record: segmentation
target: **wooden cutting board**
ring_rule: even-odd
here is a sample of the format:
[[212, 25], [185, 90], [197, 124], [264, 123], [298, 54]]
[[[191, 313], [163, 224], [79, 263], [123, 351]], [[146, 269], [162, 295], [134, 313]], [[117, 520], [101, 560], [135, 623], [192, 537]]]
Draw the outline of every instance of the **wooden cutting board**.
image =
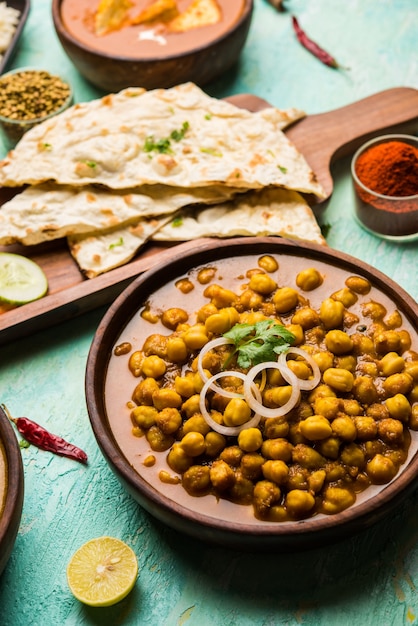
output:
[[[65, 240], [58, 240], [37, 246], [25, 247], [17, 245], [0, 248], [28, 256], [37, 262], [45, 270], [49, 283], [49, 294], [42, 299], [0, 314], [0, 344], [5, 343], [74, 317], [88, 311], [109, 303], [138, 275], [157, 263], [169, 262], [173, 247], [186, 251], [195, 246], [195, 242], [166, 245], [148, 244], [135, 259], [126, 265], [92, 279], [85, 279], [68, 251]], [[413, 133], [418, 131], [418, 89], [399, 87], [379, 93], [336, 110], [307, 117], [297, 122], [284, 132], [305, 157], [326, 192], [326, 200], [312, 207], [318, 217], [332, 193], [333, 185], [330, 169], [333, 161], [354, 152], [359, 145], [371, 137], [389, 132]], [[254, 111], [270, 106], [268, 102], [253, 95], [243, 94], [230, 97], [229, 101], [241, 107]], [[0, 205], [10, 197], [11, 189], [0, 189]]]

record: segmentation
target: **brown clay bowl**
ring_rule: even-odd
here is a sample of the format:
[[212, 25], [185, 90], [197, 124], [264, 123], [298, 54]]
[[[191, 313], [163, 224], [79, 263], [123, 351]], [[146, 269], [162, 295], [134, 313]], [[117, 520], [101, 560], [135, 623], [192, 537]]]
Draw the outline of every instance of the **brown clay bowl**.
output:
[[21, 518], [24, 494], [24, 474], [21, 453], [16, 436], [8, 418], [0, 406], [0, 575], [4, 569], [13, 549]]
[[247, 38], [252, 18], [253, 8], [253, 0], [245, 0], [244, 9], [241, 17], [228, 31], [206, 45], [202, 46], [198, 43], [184, 53], [151, 58], [131, 57], [126, 55], [101, 52], [83, 43], [70, 34], [62, 20], [61, 9], [64, 0], [52, 0], [52, 16], [56, 32], [65, 52], [83, 76], [96, 86], [108, 92], [115, 92], [131, 86], [143, 87], [147, 89], [166, 88], [189, 81], [203, 85], [213, 80], [236, 63]]
[[[324, 277], [323, 285], [307, 294], [312, 306], [316, 308], [325, 297], [343, 287], [347, 276], [362, 276], [370, 281], [372, 288], [367, 296], [361, 296], [354, 308], [357, 315], [364, 297], [368, 301], [375, 299], [389, 310], [398, 309], [411, 336], [413, 351], [418, 349], [418, 307], [415, 301], [395, 283], [374, 268], [346, 254], [312, 244], [272, 238], [239, 238], [221, 241], [201, 240], [189, 253], [181, 254], [173, 248], [171, 262], [158, 265], [134, 280], [109, 308], [98, 328], [92, 343], [87, 364], [85, 385], [88, 411], [95, 437], [110, 467], [127, 490], [142, 507], [159, 520], [178, 531], [208, 542], [238, 549], [287, 551], [318, 547], [366, 529], [389, 513], [418, 485], [418, 433], [411, 431], [411, 443], [407, 459], [391, 482], [382, 486], [372, 485], [358, 495], [355, 504], [335, 515], [317, 514], [307, 519], [274, 523], [256, 520], [251, 506], [236, 505], [211, 495], [197, 497], [189, 496], [180, 484], [166, 484], [160, 480], [159, 473], [165, 462], [165, 453], [157, 453], [156, 467], [146, 467], [143, 460], [151, 453], [145, 437], [133, 437], [128, 404], [137, 381], [128, 370], [129, 355], [114, 356], [114, 347], [130, 341], [133, 350], [142, 348], [144, 337], [161, 329], [150, 331], [148, 323], [142, 321], [139, 312], [149, 301], [154, 311], [172, 306], [181, 306], [178, 290], [172, 285], [181, 277], [196, 277], [196, 267], [219, 266], [226, 288], [230, 276], [237, 277], [263, 255], [273, 255], [279, 263], [280, 284], [291, 285], [299, 269], [316, 266]], [[196, 301], [191, 300], [189, 310], [197, 310]], [[194, 285], [199, 297], [201, 287]]]

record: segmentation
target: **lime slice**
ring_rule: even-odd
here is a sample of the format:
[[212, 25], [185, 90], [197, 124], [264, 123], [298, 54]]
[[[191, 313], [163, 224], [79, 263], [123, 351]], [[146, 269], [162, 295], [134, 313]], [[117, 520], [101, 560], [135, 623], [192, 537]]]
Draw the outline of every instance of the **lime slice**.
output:
[[72, 557], [67, 567], [67, 578], [70, 589], [75, 597], [85, 604], [98, 607], [110, 606], [122, 600], [132, 589], [136, 581], [138, 570], [138, 566], [136, 556], [132, 549], [122, 541], [115, 538], [104, 536], [89, 541], [81, 546]]
[[45, 295], [48, 289], [48, 284], [47, 279], [42, 269], [33, 261], [21, 255], [12, 253], [0, 252], [0, 301], [16, 305], [21, 305], [38, 299]]

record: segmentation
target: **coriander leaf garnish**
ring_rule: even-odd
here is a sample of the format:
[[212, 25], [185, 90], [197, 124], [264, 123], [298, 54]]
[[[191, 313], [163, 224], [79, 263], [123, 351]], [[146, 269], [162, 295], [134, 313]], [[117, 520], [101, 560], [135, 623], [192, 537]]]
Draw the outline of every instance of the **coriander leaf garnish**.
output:
[[177, 228], [183, 225], [183, 217], [181, 216], [176, 216], [172, 221], [171, 225], [173, 228]]
[[109, 246], [109, 250], [111, 250], [116, 247], [121, 246], [125, 243], [124, 242], [123, 237], [120, 237], [118, 241], [115, 242], [110, 244]]
[[171, 141], [179, 142], [183, 139], [186, 133], [190, 126], [188, 121], [184, 121], [182, 127], [178, 130], [174, 130], [171, 132], [169, 137], [163, 138], [156, 140], [153, 135], [146, 137], [144, 145], [144, 152], [150, 152], [155, 151], [162, 154], [171, 154], [173, 151], [171, 147]]
[[286, 174], [288, 170], [287, 169], [286, 167], [279, 165], [277, 166], [280, 171], [284, 174]]
[[270, 319], [266, 319], [252, 324], [237, 324], [226, 333], [223, 336], [233, 341], [235, 348], [224, 365], [224, 369], [232, 359], [237, 354], [237, 365], [243, 368], [248, 368], [253, 365], [277, 359], [277, 355], [287, 350], [293, 342], [295, 338], [293, 334], [283, 326]]

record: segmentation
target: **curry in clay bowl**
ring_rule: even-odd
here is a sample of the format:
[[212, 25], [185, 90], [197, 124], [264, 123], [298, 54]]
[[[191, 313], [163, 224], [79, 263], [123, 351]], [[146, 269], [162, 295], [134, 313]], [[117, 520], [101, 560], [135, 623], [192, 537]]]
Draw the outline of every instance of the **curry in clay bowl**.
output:
[[153, 516], [176, 530], [205, 541], [236, 549], [289, 551], [325, 545], [366, 529], [392, 511], [418, 484], [418, 308], [413, 299], [387, 277], [357, 259], [322, 246], [276, 238], [202, 240], [185, 254], [174, 250], [170, 264], [158, 265], [138, 278], [114, 301], [98, 328], [89, 353], [86, 374], [86, 397], [91, 424], [99, 445], [110, 466], [130, 494]]
[[109, 0], [107, 9], [99, 0], [52, 0], [53, 22], [59, 39], [66, 53], [83, 76], [96, 86], [108, 92], [116, 92], [128, 87], [137, 86], [147, 89], [164, 88], [191, 81], [201, 86], [211, 81], [230, 68], [237, 62], [248, 35], [253, 11], [253, 0], [156, 0], [152, 2], [139, 0], [129, 3]]
[[20, 523], [23, 505], [24, 491], [24, 475], [21, 454], [16, 436], [8, 418], [0, 406], [0, 574], [2, 573], [12, 552]]

